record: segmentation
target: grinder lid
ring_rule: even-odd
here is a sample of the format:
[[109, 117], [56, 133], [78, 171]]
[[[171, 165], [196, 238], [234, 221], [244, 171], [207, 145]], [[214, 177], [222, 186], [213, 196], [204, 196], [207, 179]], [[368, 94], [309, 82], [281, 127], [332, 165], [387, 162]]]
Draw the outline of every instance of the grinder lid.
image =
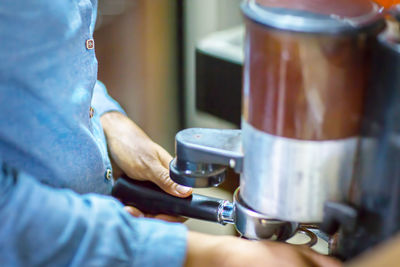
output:
[[242, 12], [249, 18], [257, 22], [270, 27], [283, 30], [312, 33], [338, 33], [371, 30], [382, 27], [384, 24], [383, 8], [375, 2], [368, 0], [272, 0], [247, 0], [242, 3]]

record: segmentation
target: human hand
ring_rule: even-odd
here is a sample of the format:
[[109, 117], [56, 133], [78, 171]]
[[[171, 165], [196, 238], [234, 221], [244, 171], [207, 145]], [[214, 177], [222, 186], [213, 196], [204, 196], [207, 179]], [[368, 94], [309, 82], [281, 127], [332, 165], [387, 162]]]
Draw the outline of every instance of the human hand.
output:
[[192, 232], [188, 232], [188, 245], [185, 266], [189, 267], [206, 266], [211, 267], [215, 266], [222, 267], [235, 267], [250, 266], [254, 267], [261, 266], [277, 266], [281, 267], [288, 266], [294, 266], [298, 267], [313, 266], [336, 267], [341, 266], [341, 263], [336, 259], [321, 255], [304, 246], [296, 246], [283, 243], [268, 241], [251, 241], [234, 237], [224, 236], [213, 236]]
[[[107, 140], [110, 155], [115, 164], [130, 178], [142, 181], [150, 181], [158, 185], [161, 189], [170, 194], [179, 197], [186, 197], [190, 196], [192, 192], [192, 188], [179, 185], [171, 180], [169, 176], [169, 164], [172, 159], [171, 155], [160, 146], [152, 141], [135, 123], [124, 115], [118, 112], [109, 112], [101, 116], [101, 121]], [[127, 208], [128, 212], [135, 216], [144, 216], [141, 212], [135, 208]], [[164, 216], [155, 216], [159, 218], [176, 221], [181, 221], [181, 219], [176, 219], [175, 217], [162, 215]]]
[[187, 219], [183, 217], [174, 216], [162, 214], [156, 215], [150, 215], [142, 213], [140, 210], [134, 207], [130, 206], [125, 206], [124, 209], [133, 216], [139, 218], [144, 218], [142, 217], [151, 218], [162, 220], [168, 222], [178, 222], [182, 223], [186, 221]]

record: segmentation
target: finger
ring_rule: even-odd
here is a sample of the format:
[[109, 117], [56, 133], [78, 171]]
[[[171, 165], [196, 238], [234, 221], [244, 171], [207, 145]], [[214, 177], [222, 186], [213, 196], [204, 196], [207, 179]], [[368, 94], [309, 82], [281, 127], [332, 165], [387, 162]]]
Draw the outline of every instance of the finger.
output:
[[165, 168], [160, 165], [152, 169], [155, 171], [155, 175], [151, 181], [158, 185], [161, 189], [170, 194], [179, 197], [187, 197], [191, 195], [192, 193], [192, 188], [180, 185], [176, 183], [169, 177], [169, 173], [168, 169]]
[[124, 209], [133, 216], [136, 217], [140, 217], [138, 218], [144, 217], [144, 214], [139, 210], [131, 206], [125, 206]]
[[167, 151], [160, 146], [157, 145], [158, 147], [157, 151], [158, 157], [160, 161], [165, 168], [169, 169], [169, 165], [173, 158]]

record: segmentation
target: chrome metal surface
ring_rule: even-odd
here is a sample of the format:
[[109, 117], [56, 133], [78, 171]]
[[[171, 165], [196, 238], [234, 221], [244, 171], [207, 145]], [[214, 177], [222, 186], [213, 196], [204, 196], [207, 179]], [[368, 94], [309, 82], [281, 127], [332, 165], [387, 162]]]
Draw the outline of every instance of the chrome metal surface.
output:
[[222, 183], [225, 179], [225, 175], [226, 167], [220, 165], [200, 163], [195, 163], [184, 161], [182, 159], [179, 163], [175, 157], [170, 163], [170, 176], [172, 180], [179, 184], [191, 187], [198, 188], [212, 187], [217, 186]]
[[323, 217], [323, 205], [326, 200], [341, 200], [348, 189], [352, 174], [357, 143], [357, 138], [329, 141], [302, 141], [274, 136], [258, 130], [251, 126], [243, 118], [242, 123], [243, 147], [245, 155], [244, 162], [244, 171], [241, 177], [241, 198], [251, 208], [267, 217], [285, 221], [294, 221], [304, 223], [310, 223], [321, 222]]
[[234, 222], [234, 214], [235, 210], [234, 208], [234, 204], [228, 201], [224, 201], [220, 206], [218, 210], [218, 213], [219, 223], [224, 225], [225, 224], [233, 224]]
[[302, 233], [306, 235], [310, 240], [305, 244], [303, 245], [310, 247], [312, 247], [317, 244], [318, 240], [318, 236], [315, 233], [304, 227], [299, 227], [297, 231], [297, 233]]
[[309, 231], [313, 233], [318, 237], [323, 240], [327, 242], [329, 242], [330, 238], [331, 237], [319, 229], [319, 226], [315, 225], [306, 224], [302, 224], [301, 223], [300, 228], [305, 228]]
[[241, 6], [243, 13], [249, 18], [266, 26], [282, 30], [310, 33], [320, 33], [335, 34], [352, 31], [368, 31], [380, 28], [384, 25], [384, 20], [382, 15], [380, 6], [372, 1], [371, 4], [371, 12], [362, 16], [353, 18], [343, 17], [334, 14], [328, 15], [318, 14], [310, 12], [298, 10], [282, 8], [265, 7], [258, 4], [253, 0], [243, 1]]
[[264, 239], [280, 241], [285, 241], [294, 235], [298, 227], [298, 224], [293, 222], [287, 222], [271, 219], [261, 214], [254, 211], [247, 206], [240, 198], [239, 189], [237, 189], [234, 195], [235, 217], [235, 226], [238, 232], [244, 237], [248, 239], [256, 239], [254, 240]]
[[190, 162], [195, 164], [199, 163], [212, 164], [227, 166], [232, 166], [234, 170], [238, 173], [242, 171], [243, 154], [241, 148], [241, 130], [223, 130], [213, 129], [191, 128], [180, 131], [176, 136], [176, 145], [177, 165], [181, 169], [185, 168], [185, 163]]

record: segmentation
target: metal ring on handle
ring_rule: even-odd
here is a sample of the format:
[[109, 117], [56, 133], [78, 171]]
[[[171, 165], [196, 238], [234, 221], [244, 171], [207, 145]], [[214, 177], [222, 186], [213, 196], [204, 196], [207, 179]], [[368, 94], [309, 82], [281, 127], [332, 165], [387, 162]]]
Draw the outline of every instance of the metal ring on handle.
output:
[[305, 245], [311, 248], [312, 247], [317, 244], [318, 240], [318, 239], [317, 235], [306, 228], [304, 227], [299, 227], [297, 231], [298, 233], [302, 233], [306, 235], [306, 236], [310, 238], [310, 239], [307, 243], [303, 244], [298, 244], [301, 245]]
[[238, 232], [246, 239], [258, 240], [263, 240], [285, 241], [294, 235], [298, 227], [298, 223], [282, 221], [273, 219], [266, 216], [253, 210], [244, 203], [240, 197], [240, 189], [238, 188], [234, 194], [235, 218], [234, 216], [235, 227]]

